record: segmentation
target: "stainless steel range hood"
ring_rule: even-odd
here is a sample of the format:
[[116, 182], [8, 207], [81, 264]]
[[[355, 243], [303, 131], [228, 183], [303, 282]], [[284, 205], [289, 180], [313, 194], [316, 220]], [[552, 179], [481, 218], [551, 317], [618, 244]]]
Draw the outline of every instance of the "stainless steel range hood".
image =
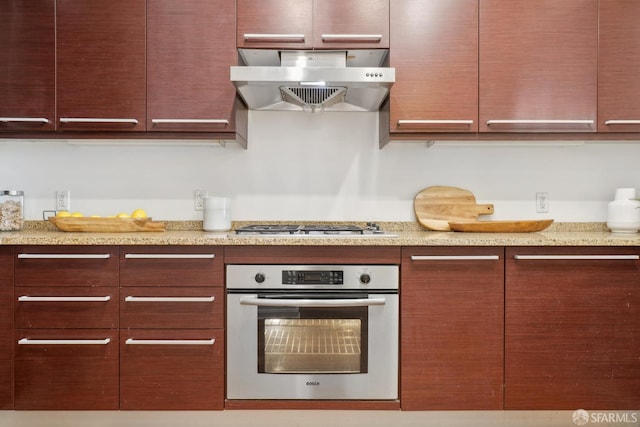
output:
[[242, 99], [250, 110], [310, 111], [378, 111], [395, 80], [395, 69], [383, 66], [388, 62], [388, 51], [383, 49], [336, 51], [293, 51], [254, 49], [239, 49], [239, 62], [243, 65], [230, 67], [230, 78]]

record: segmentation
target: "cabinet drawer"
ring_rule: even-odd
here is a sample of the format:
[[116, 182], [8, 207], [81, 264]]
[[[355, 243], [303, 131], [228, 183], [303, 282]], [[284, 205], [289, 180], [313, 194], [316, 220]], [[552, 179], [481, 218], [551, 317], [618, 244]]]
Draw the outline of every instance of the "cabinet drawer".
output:
[[224, 296], [222, 287], [197, 288], [142, 287], [121, 288], [120, 303], [120, 322], [122, 328], [223, 328], [223, 323]]
[[198, 246], [130, 246], [121, 248], [120, 261], [120, 286], [223, 286], [223, 265], [222, 248], [218, 247]]
[[118, 286], [118, 247], [90, 246], [18, 246], [15, 250], [15, 286], [88, 286], [92, 287], [105, 286]]
[[42, 410], [65, 409], [85, 409], [102, 410], [118, 408], [118, 331], [104, 329], [84, 330], [69, 329], [65, 330], [15, 330], [15, 409], [37, 409]]
[[118, 328], [118, 288], [112, 287], [99, 287], [95, 288], [81, 287], [21, 287], [15, 289], [15, 322], [16, 328], [40, 328], [44, 329], [57, 328]]
[[148, 330], [123, 331], [120, 346], [120, 401], [120, 409], [152, 410], [172, 410], [223, 409], [224, 401], [224, 333], [222, 329], [208, 330]]

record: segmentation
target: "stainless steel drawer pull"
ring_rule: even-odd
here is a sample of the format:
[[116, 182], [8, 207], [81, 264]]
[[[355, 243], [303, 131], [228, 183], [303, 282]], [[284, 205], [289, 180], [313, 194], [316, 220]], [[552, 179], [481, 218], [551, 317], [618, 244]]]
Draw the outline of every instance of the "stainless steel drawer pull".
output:
[[152, 124], [223, 124], [228, 125], [229, 121], [225, 119], [152, 119]]
[[205, 297], [144, 297], [128, 296], [124, 298], [126, 302], [215, 302], [215, 296]]
[[334, 41], [337, 40], [356, 40], [360, 41], [364, 40], [381, 41], [384, 35], [378, 34], [322, 34], [321, 36], [323, 41], [326, 40]]
[[215, 258], [215, 254], [125, 254], [125, 259], [211, 259]]
[[497, 255], [464, 255], [456, 256], [450, 255], [438, 256], [436, 255], [432, 256], [428, 256], [412, 255], [411, 258], [412, 261], [455, 261], [478, 260], [498, 260], [501, 258]]
[[640, 125], [640, 120], [606, 120], [608, 121], [604, 121], [605, 125]]
[[475, 122], [472, 120], [416, 120], [402, 119], [397, 121], [397, 125], [412, 125], [416, 124], [420, 125], [422, 124], [429, 125], [433, 124], [437, 125], [444, 124], [442, 125], [452, 124], [471, 125]]
[[35, 339], [23, 338], [18, 341], [18, 345], [106, 345], [110, 343], [110, 338], [100, 339]]
[[543, 125], [548, 124], [552, 125], [559, 124], [579, 125], [586, 124], [593, 124], [595, 120], [487, 120], [486, 123], [487, 125], [500, 124], [539, 124]]
[[386, 301], [386, 298], [342, 299], [317, 300], [311, 299], [274, 299], [251, 297], [248, 296], [240, 298], [240, 304], [246, 305], [280, 307], [357, 307], [379, 305], [385, 305]]
[[79, 297], [59, 296], [20, 296], [17, 301], [26, 302], [107, 302], [112, 298], [109, 296], [98, 296], [94, 297], [84, 296]]
[[640, 259], [640, 255], [514, 255], [515, 260], [636, 260]]
[[138, 124], [138, 120], [133, 118], [60, 118], [60, 123], [111, 123], [134, 124]]
[[269, 40], [292, 41], [304, 41], [305, 39], [304, 34], [281, 34], [259, 33], [245, 33], [243, 36], [246, 41], [255, 40], [263, 41], [264, 40]]
[[45, 118], [39, 118], [17, 117], [0, 117], [0, 122], [7, 123], [11, 122], [30, 123], [42, 123], [44, 124], [49, 123], [49, 120]]
[[178, 339], [174, 340], [168, 339], [165, 340], [161, 339], [136, 339], [130, 338], [125, 341], [126, 345], [215, 345], [215, 339], [190, 340], [184, 339]]
[[37, 254], [23, 253], [18, 255], [18, 259], [106, 259], [110, 258], [110, 254]]

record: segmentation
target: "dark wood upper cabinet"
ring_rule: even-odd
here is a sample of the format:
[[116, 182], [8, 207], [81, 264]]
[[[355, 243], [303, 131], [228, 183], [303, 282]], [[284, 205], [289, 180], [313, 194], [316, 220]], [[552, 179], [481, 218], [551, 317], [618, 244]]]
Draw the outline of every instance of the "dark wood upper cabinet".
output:
[[267, 0], [258, 2], [254, 0], [237, 0], [237, 46], [245, 48], [274, 48], [297, 49], [324, 48], [389, 48], [389, 0]]
[[57, 104], [57, 121], [59, 130], [145, 131], [146, 109], [145, 42], [146, 34], [146, 0], [57, 0], [56, 6]]
[[31, 131], [50, 131], [55, 129], [55, 16], [54, 12], [55, 0], [34, 0], [30, 1], [4, 0], [0, 5], [0, 132]]
[[234, 132], [234, 112], [235, 90], [229, 79], [229, 67], [237, 63], [235, 40], [235, 0], [147, 0], [147, 131], [189, 131]]
[[480, 4], [479, 53], [480, 57], [479, 82], [479, 132], [594, 132], [596, 128], [597, 90], [598, 0], [544, 0], [532, 2], [528, 0], [482, 0]]
[[391, 38], [390, 63], [396, 70], [396, 82], [391, 90], [390, 103], [390, 132], [395, 133], [434, 132], [478, 132], [478, 0], [392, 0], [391, 5]]
[[640, 2], [632, 0], [621, 0], [619, 1], [599, 1], [599, 51], [598, 74], [598, 132], [606, 133], [611, 132], [640, 132], [640, 75], [638, 71], [640, 67]]

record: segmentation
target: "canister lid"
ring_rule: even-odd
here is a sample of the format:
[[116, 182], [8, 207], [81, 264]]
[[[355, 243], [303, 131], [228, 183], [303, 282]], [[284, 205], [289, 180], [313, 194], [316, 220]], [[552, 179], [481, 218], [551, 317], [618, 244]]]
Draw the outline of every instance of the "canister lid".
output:
[[0, 190], [0, 196], [7, 196], [5, 195], [14, 196], [23, 196], [24, 194], [24, 192], [23, 191], [13, 190]]

